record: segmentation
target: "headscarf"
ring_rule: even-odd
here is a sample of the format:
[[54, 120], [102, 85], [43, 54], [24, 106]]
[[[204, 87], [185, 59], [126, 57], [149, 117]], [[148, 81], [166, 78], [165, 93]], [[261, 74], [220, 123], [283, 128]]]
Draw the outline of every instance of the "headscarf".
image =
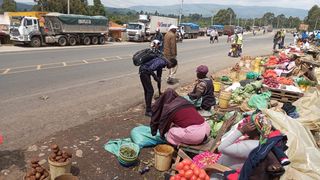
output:
[[272, 124], [270, 120], [266, 118], [268, 117], [261, 112], [257, 112], [257, 111], [253, 113], [250, 119], [252, 123], [254, 123], [257, 129], [260, 133], [260, 137], [259, 140], [260, 144], [263, 144], [267, 142], [267, 139], [272, 130]]

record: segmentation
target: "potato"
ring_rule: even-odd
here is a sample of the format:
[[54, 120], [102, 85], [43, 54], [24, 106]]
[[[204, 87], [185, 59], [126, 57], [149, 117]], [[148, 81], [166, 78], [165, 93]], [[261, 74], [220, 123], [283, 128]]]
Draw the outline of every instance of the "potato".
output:
[[32, 167], [33, 168], [39, 167], [39, 164], [33, 164], [31, 165]]
[[43, 175], [40, 177], [40, 180], [44, 180], [46, 177], [47, 176]]
[[36, 170], [37, 172], [42, 173], [43, 173], [44, 169], [41, 167], [37, 167]]
[[55, 152], [53, 153], [58, 153], [59, 149], [55, 149], [51, 151]]
[[39, 160], [35, 159], [34, 159], [30, 161], [32, 162], [30, 163], [34, 164], [38, 164]]
[[35, 168], [32, 168], [31, 173], [32, 171], [32, 175], [35, 175], [37, 171], [36, 170]]
[[28, 171], [26, 176], [29, 177], [33, 175], [35, 175], [31, 172], [33, 171]]
[[63, 157], [61, 156], [57, 156], [55, 159], [58, 161]]
[[68, 159], [68, 154], [67, 153], [63, 153], [62, 156], [62, 157], [66, 159], [67, 157]]
[[59, 150], [57, 153], [57, 156], [61, 156], [62, 154], [63, 153]]
[[36, 180], [36, 177], [35, 176], [31, 176], [30, 179], [31, 180]]
[[52, 144], [51, 147], [52, 150], [58, 149], [59, 148], [57, 144]]
[[62, 159], [58, 160], [58, 162], [62, 163], [66, 161], [65, 160], [64, 158], [60, 158]]
[[49, 173], [46, 171], [44, 171], [43, 174], [46, 178], [47, 177], [49, 176]]
[[38, 171], [35, 176], [37, 180], [38, 179], [42, 176], [41, 175]]

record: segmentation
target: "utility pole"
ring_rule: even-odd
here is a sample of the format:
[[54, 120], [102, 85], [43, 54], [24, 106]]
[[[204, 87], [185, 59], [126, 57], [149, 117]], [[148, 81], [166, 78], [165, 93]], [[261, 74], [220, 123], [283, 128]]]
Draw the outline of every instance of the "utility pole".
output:
[[240, 18], [238, 18], [238, 25], [239, 27]]
[[181, 0], [181, 3], [179, 16], [179, 20], [178, 24], [182, 23], [181, 22], [182, 13], [183, 5], [183, 1], [185, 0]]
[[68, 3], [68, 14], [70, 14], [70, 0], [68, 0], [67, 5]]
[[232, 15], [230, 12], [230, 20], [229, 25], [231, 25], [231, 21]]
[[314, 30], [317, 30], [318, 19], [317, 17], [315, 25]]
[[276, 19], [278, 20], [277, 23], [277, 30], [279, 26], [279, 17]]

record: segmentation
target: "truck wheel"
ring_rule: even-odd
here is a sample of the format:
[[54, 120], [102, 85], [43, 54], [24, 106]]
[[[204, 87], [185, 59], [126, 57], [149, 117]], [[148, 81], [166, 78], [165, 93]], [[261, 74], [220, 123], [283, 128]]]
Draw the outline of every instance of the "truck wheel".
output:
[[75, 37], [71, 37], [70, 36], [69, 41], [70, 46], [75, 46], [77, 43], [77, 41]]
[[98, 43], [98, 37], [92, 37], [91, 42], [93, 45], [97, 45]]
[[100, 36], [99, 39], [99, 44], [105, 44], [105, 38], [102, 36]]
[[58, 40], [58, 44], [61, 46], [66, 46], [67, 44], [67, 39], [64, 37], [60, 37]]
[[40, 47], [41, 45], [41, 41], [40, 37], [33, 37], [31, 40], [30, 46], [31, 45], [33, 47]]
[[89, 45], [91, 41], [89, 37], [87, 35], [85, 38], [84, 36], [83, 43], [85, 45]]

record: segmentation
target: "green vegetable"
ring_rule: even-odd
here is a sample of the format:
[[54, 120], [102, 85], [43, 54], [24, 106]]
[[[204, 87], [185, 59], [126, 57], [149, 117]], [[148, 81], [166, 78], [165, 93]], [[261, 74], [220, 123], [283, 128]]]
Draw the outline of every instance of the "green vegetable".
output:
[[211, 127], [211, 135], [214, 139], [216, 137], [224, 122], [222, 121], [220, 122], [213, 123], [215, 124], [212, 126]]

